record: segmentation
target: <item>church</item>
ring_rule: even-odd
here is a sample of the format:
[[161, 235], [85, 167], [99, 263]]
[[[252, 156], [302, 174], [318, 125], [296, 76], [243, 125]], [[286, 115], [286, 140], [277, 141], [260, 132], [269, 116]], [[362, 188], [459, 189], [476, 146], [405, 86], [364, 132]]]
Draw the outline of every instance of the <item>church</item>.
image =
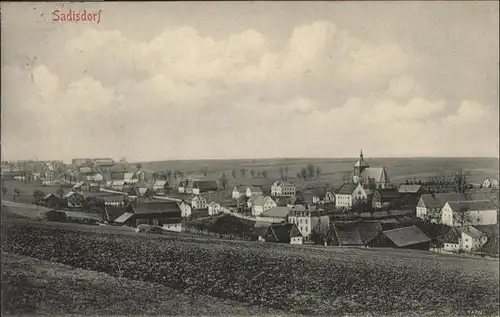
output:
[[352, 183], [360, 183], [365, 186], [368, 186], [369, 182], [373, 182], [378, 188], [386, 188], [389, 184], [389, 180], [386, 169], [383, 167], [370, 167], [364, 159], [362, 149], [360, 155], [360, 156], [356, 163], [355, 162], [352, 178]]

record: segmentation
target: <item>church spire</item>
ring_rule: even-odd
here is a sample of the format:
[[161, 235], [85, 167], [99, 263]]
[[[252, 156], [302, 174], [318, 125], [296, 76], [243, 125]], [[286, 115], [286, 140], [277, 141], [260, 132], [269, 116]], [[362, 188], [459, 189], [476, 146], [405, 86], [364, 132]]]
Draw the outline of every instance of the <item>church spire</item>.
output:
[[361, 148], [360, 154], [360, 158], [363, 158], [363, 152]]

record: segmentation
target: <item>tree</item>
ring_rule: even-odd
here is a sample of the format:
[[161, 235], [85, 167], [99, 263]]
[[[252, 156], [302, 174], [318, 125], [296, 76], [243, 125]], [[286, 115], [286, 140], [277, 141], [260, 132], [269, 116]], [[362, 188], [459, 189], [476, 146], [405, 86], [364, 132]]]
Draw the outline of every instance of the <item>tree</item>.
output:
[[453, 179], [453, 186], [455, 190], [455, 192], [462, 194], [466, 194], [468, 192], [469, 186], [468, 179], [469, 175], [470, 174], [466, 171], [463, 170], [456, 173]]
[[243, 178], [245, 178], [246, 170], [247, 169], [243, 168], [239, 170], [241, 171], [240, 172]]
[[320, 167], [318, 167], [320, 166], [316, 167], [316, 177], [319, 178], [321, 174], [321, 172], [322, 172]]
[[202, 172], [204, 176], [207, 176], [208, 171], [207, 166], [204, 166], [201, 170], [201, 174]]
[[315, 167], [311, 164], [310, 163], [307, 167], [307, 171], [309, 178], [309, 179], [313, 179], [315, 175]]
[[6, 195], [8, 191], [7, 187], [2, 186], [2, 194], [5, 195]]
[[180, 178], [184, 177], [184, 172], [180, 171], [178, 173], [179, 177], [182, 177]]
[[13, 197], [15, 202], [16, 196], [20, 196], [21, 192], [22, 191], [18, 188], [15, 188], [14, 191], [14, 195]]
[[220, 180], [220, 183], [224, 190], [226, 188], [228, 181], [226, 177], [225, 173], [222, 173]]
[[252, 169], [251, 168], [250, 173], [252, 177], [252, 178], [256, 178], [255, 177], [256, 172]]
[[57, 190], [57, 192], [56, 192], [58, 196], [62, 198], [64, 195], [64, 189], [61, 187], [60, 186]]
[[280, 177], [283, 181], [284, 179], [284, 171], [283, 167], [280, 167], [279, 170]]
[[39, 190], [35, 190], [33, 194], [34, 197], [36, 202], [39, 203], [39, 201], [40, 201], [44, 198], [46, 194], [43, 191]]
[[156, 182], [156, 179], [157, 181], [159, 175], [158, 174], [157, 172], [153, 172], [152, 175], [153, 181]]
[[166, 173], [167, 179], [170, 180], [171, 180], [172, 175], [172, 171], [171, 170], [167, 170]]
[[286, 181], [288, 181], [288, 177], [289, 167], [287, 166], [285, 166], [284, 171], [284, 177]]
[[233, 178], [236, 178], [236, 170], [232, 170], [231, 173]]
[[142, 164], [140, 163], [139, 162], [136, 166], [137, 169], [142, 169]]
[[300, 172], [302, 179], [307, 180], [308, 173], [306, 169], [307, 168], [302, 168]]
[[267, 170], [262, 170], [261, 173], [263, 177], [267, 179]]
[[296, 175], [297, 179], [299, 179], [300, 181], [301, 177], [302, 177], [300, 172], [299, 171]]

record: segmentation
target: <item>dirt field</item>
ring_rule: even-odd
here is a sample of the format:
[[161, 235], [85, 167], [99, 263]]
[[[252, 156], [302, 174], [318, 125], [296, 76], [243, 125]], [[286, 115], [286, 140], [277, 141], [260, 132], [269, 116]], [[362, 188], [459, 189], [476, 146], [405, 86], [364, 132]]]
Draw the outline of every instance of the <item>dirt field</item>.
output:
[[97, 227], [91, 229], [84, 226], [60, 224], [55, 225], [13, 220], [4, 223], [5, 251], [16, 254], [35, 257], [98, 272], [105, 272], [115, 277], [125, 277], [132, 283], [141, 282], [159, 284], [193, 296], [213, 296], [223, 300], [237, 301], [241, 304], [280, 310], [286, 313], [327, 316], [353, 314], [392, 315], [493, 315], [498, 313], [498, 261], [479, 259], [458, 258], [421, 251], [382, 249], [362, 249], [295, 246], [253, 242], [213, 240], [186, 236], [160, 236], [124, 234]]

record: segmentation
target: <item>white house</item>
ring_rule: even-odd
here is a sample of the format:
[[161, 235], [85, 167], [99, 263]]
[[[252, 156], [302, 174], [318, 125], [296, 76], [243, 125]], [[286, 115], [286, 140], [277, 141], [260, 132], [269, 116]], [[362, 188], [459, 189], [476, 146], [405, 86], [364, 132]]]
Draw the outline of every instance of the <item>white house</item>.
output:
[[322, 203], [325, 204], [333, 204], [335, 201], [335, 195], [334, 191], [330, 190], [327, 190], [323, 199]]
[[181, 215], [183, 218], [190, 217], [192, 213], [192, 206], [187, 201], [183, 200], [179, 202], [178, 205], [181, 210]]
[[156, 180], [153, 185], [152, 188], [153, 191], [158, 195], [164, 195], [168, 192], [170, 188], [170, 184], [165, 180]]
[[498, 219], [498, 210], [492, 202], [487, 200], [483, 200], [481, 201], [450, 201], [446, 202], [441, 211], [441, 223], [452, 227], [472, 225], [487, 225], [496, 224]]
[[86, 181], [97, 182], [102, 182], [104, 179], [103, 175], [100, 173], [93, 173], [86, 175]]
[[196, 210], [201, 209], [206, 209], [208, 208], [208, 204], [206, 199], [204, 197], [197, 195], [195, 195], [188, 198], [187, 199], [188, 203], [191, 205], [192, 209]]
[[489, 178], [485, 179], [482, 185], [483, 188], [497, 188], [499, 187], [499, 183], [498, 180], [494, 179], [487, 179]]
[[450, 229], [447, 234], [443, 238], [443, 251], [450, 252], [460, 252], [458, 251], [469, 252], [479, 250], [488, 240], [487, 235], [482, 232], [471, 226], [466, 226], [461, 228], [455, 227]]
[[178, 186], [178, 192], [181, 193], [185, 193], [185, 181], [183, 180], [181, 180]]
[[177, 232], [181, 232], [182, 230], [182, 224], [178, 222], [177, 223], [163, 224], [162, 228], [167, 231]]
[[330, 222], [329, 216], [319, 216], [316, 212], [307, 211], [292, 211], [288, 216], [288, 222], [296, 225], [304, 238], [310, 237], [313, 229], [321, 223], [319, 222], [324, 222], [328, 226]]
[[257, 186], [250, 186], [246, 188], [246, 197], [249, 198], [253, 196], [258, 196], [263, 195], [263, 189]]
[[352, 207], [353, 203], [357, 201], [362, 201], [368, 199], [368, 194], [367, 192], [360, 183], [356, 184], [352, 183], [346, 183], [341, 186], [335, 195], [335, 206], [338, 208], [344, 208], [348, 209]]
[[234, 187], [232, 191], [232, 198], [235, 199], [239, 199], [246, 196], [247, 187], [243, 185], [238, 185]]
[[274, 197], [288, 197], [295, 196], [296, 192], [296, 187], [294, 184], [287, 182], [281, 181], [277, 181], [272, 184], [271, 189], [271, 196]]
[[431, 221], [436, 222], [441, 219], [441, 212], [444, 205], [447, 201], [463, 201], [467, 200], [467, 196], [463, 194], [449, 193], [439, 193], [435, 194], [424, 194], [420, 196], [416, 209], [416, 217], [422, 219], [429, 218]]
[[255, 216], [259, 216], [263, 213], [270, 209], [277, 207], [276, 203], [271, 197], [267, 196], [254, 196], [255, 198], [252, 197], [252, 207], [251, 205], [252, 211], [252, 215]]
[[208, 214], [211, 216], [216, 215], [222, 212], [222, 209], [220, 204], [216, 202], [210, 202], [208, 205]]

